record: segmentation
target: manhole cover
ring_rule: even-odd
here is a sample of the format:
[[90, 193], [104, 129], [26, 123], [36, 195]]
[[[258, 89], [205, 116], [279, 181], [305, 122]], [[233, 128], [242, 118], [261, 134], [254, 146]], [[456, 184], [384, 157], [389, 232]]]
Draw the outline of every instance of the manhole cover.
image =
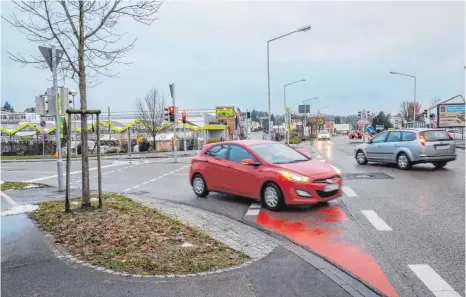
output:
[[393, 179], [393, 177], [381, 172], [378, 172], [374, 173], [343, 173], [343, 178], [347, 180], [369, 179]]

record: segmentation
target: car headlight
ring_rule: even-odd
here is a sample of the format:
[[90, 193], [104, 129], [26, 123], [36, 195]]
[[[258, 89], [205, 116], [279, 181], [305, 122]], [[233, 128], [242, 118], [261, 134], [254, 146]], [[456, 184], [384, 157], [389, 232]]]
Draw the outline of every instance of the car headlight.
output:
[[286, 171], [280, 171], [281, 176], [282, 176], [288, 180], [290, 181], [299, 182], [304, 182], [309, 181], [309, 179], [308, 177], [293, 173]]
[[335, 171], [337, 176], [338, 175], [340, 178], [342, 175], [341, 170], [338, 168], [332, 165], [330, 165]]

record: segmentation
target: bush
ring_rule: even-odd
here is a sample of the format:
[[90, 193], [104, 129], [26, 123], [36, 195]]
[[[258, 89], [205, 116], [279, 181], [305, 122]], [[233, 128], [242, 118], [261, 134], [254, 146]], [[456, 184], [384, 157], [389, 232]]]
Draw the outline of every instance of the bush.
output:
[[214, 138], [209, 138], [206, 143], [206, 144], [220, 142], [220, 138], [218, 137]]
[[300, 137], [296, 136], [295, 134], [294, 136], [290, 137], [289, 143], [292, 144], [299, 144], [301, 141]]
[[140, 142], [139, 146], [139, 150], [140, 152], [144, 152], [148, 151], [148, 150], [150, 146], [150, 142], [145, 139], [145, 138]]

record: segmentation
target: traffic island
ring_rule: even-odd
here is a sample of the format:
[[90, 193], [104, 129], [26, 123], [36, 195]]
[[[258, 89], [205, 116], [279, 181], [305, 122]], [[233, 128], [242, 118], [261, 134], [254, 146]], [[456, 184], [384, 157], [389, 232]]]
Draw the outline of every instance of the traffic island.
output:
[[1, 191], [12, 190], [28, 189], [37, 188], [50, 187], [47, 185], [37, 183], [21, 182], [15, 182], [5, 181], [1, 183], [0, 188]]
[[91, 209], [82, 209], [79, 199], [71, 200], [71, 213], [65, 213], [63, 201], [56, 201], [39, 203], [39, 209], [29, 215], [44, 229], [53, 236], [58, 248], [63, 256], [76, 262], [95, 269], [116, 274], [139, 276], [164, 275], [171, 276], [182, 274], [199, 274], [236, 267], [248, 262], [250, 258], [239, 250], [234, 249], [214, 239], [206, 233], [195, 228], [186, 225], [151, 208], [140, 204], [120, 194], [103, 194], [103, 208], [99, 209], [93, 198], [91, 204]]

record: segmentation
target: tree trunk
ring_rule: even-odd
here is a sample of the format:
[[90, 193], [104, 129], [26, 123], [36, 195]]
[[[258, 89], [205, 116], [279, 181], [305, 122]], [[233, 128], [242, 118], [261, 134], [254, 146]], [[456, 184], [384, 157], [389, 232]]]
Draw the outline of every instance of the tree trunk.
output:
[[156, 151], [156, 140], [155, 140], [157, 133], [152, 132], [154, 133], [152, 133], [153, 138], [153, 142], [154, 140], [153, 145], [154, 151]]
[[[81, 142], [82, 164], [82, 207], [90, 207], [90, 196], [89, 173], [89, 158], [88, 141], [87, 120], [87, 116], [83, 115], [81, 117]], [[80, 1], [79, 20], [79, 29], [78, 52], [79, 74], [79, 80], [80, 100], [81, 110], [87, 110], [86, 76], [84, 57], [85, 34], [84, 29], [84, 10], [83, 3]]]

